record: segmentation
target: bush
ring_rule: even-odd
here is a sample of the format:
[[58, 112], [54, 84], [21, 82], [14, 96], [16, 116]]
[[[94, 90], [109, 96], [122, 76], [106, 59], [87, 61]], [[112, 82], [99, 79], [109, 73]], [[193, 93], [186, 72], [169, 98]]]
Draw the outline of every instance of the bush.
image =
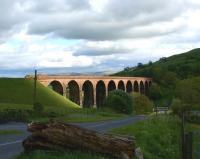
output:
[[138, 93], [132, 93], [133, 101], [133, 110], [138, 114], [145, 114], [151, 112], [153, 112], [153, 102], [149, 100], [150, 99], [146, 96]]
[[189, 121], [191, 123], [200, 124], [200, 115], [195, 114], [191, 114], [187, 117], [187, 121]]
[[171, 108], [174, 114], [176, 114], [180, 116], [183, 112], [188, 112], [190, 110], [190, 106], [184, 103], [179, 99], [175, 98], [176, 99], [173, 99], [172, 103]]
[[2, 122], [15, 121], [27, 121], [27, 120], [30, 114], [31, 116], [32, 112], [31, 110], [15, 109], [3, 109], [5, 110], [1, 110], [0, 113], [0, 122], [4, 123]]
[[155, 83], [153, 83], [149, 89], [148, 92], [148, 96], [151, 100], [155, 101], [161, 99], [162, 98], [162, 94], [161, 89], [159, 85]]
[[109, 92], [109, 93], [107, 97], [104, 102], [104, 106], [109, 107], [117, 111], [118, 112], [127, 114], [131, 114], [133, 111], [133, 100], [131, 96], [127, 93], [121, 90], [116, 90]]
[[33, 110], [38, 113], [43, 113], [44, 109], [44, 107], [41, 103], [37, 102], [35, 104], [34, 102]]

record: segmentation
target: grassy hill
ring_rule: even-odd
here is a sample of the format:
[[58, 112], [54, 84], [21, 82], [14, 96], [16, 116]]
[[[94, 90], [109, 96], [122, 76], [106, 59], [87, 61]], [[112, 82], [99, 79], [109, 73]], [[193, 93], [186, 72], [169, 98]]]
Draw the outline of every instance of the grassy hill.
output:
[[[195, 77], [200, 77], [200, 49], [198, 48], [184, 53], [168, 57], [164, 57], [154, 63], [150, 62], [146, 64], [139, 63], [138, 66], [130, 68], [126, 68], [122, 71], [119, 72], [113, 75], [120, 76], [141, 76], [152, 77], [154, 81], [153, 85], [148, 93], [149, 98], [153, 100], [154, 100], [155, 105], [162, 106], [169, 106], [172, 102], [172, 100], [178, 96], [176, 93], [176, 88], [178, 83], [182, 80], [187, 79], [191, 79], [191, 81], [195, 81]], [[191, 83], [186, 84], [191, 86]], [[190, 90], [194, 92], [194, 89]]]
[[185, 53], [180, 54], [168, 57], [169, 58], [164, 57], [162, 58], [158, 61], [153, 63], [149, 62], [148, 64], [139, 64], [138, 66], [130, 68], [126, 68], [122, 71], [115, 74], [115, 75], [126, 76], [141, 76], [154, 77], [157, 72], [160, 71], [158, 68], [162, 68], [163, 72], [167, 71], [165, 70], [170, 71], [176, 73], [178, 78], [183, 79], [194, 76], [199, 76], [200, 74], [200, 48], [198, 48]]
[[[31, 80], [20, 78], [0, 78], [0, 109], [9, 108], [23, 108], [27, 109], [31, 108], [32, 110], [33, 94], [33, 80]], [[71, 108], [78, 108], [79, 106], [67, 99], [60, 95], [56, 93], [52, 90], [46, 87], [39, 83], [37, 85], [37, 102], [40, 102], [43, 106], [44, 104], [45, 109], [55, 109], [55, 110]]]

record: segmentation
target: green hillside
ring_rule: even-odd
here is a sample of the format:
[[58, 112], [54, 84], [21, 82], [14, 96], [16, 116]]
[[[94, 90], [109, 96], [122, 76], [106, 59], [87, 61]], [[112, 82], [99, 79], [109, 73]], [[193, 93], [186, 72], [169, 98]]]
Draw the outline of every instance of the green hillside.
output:
[[[32, 107], [33, 97], [33, 80], [31, 80], [20, 78], [0, 78], [0, 109], [3, 109], [3, 107], [8, 108], [14, 108], [18, 107], [27, 108]], [[79, 106], [67, 99], [60, 95], [56, 93], [52, 90], [46, 87], [39, 83], [37, 85], [37, 102], [39, 102], [47, 108], [59, 109], [60, 108], [78, 108]]]
[[[160, 106], [169, 106], [175, 98], [183, 98], [179, 96], [185, 92], [191, 92], [188, 94], [192, 96], [188, 97], [194, 100], [195, 102], [200, 93], [198, 90], [200, 87], [198, 83], [200, 76], [200, 50], [199, 48], [187, 52], [169, 57], [164, 57], [154, 63], [150, 62], [146, 64], [139, 63], [138, 66], [130, 68], [126, 68], [122, 71], [115, 74], [113, 75], [120, 76], [141, 76], [152, 77], [154, 82], [153, 83], [153, 84], [147, 93], [148, 97], [154, 101], [155, 105]], [[179, 92], [178, 87], [180, 84], [183, 88], [182, 92], [178, 93], [176, 92]], [[195, 103], [190, 101], [190, 102], [186, 104], [190, 104]], [[186, 91], [186, 85], [188, 87]], [[183, 86], [182, 85], [183, 85], [184, 82], [185, 86]]]
[[[144, 65], [142, 64], [138, 64], [138, 66], [130, 68], [126, 68], [122, 71], [115, 74], [115, 75], [126, 76], [140, 76], [155, 77], [155, 73], [157, 76], [157, 72], [162, 71], [164, 74], [166, 70], [172, 72], [176, 73], [178, 78], [183, 79], [194, 76], [199, 76], [200, 74], [200, 49], [198, 48], [199, 49], [195, 49], [188, 52], [176, 55], [167, 58], [165, 57], [161, 58], [160, 60], [154, 63], [150, 62], [149, 63]], [[158, 70], [161, 69], [163, 70]]]

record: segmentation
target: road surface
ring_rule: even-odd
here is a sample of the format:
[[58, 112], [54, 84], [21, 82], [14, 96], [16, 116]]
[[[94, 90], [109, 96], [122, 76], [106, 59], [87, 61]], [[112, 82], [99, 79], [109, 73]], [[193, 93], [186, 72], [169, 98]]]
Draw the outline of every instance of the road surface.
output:
[[[27, 124], [25, 123], [17, 123], [13, 122], [11, 123], [1, 124], [0, 126], [0, 130], [18, 130], [23, 133], [19, 135], [0, 135], [0, 159], [10, 159], [23, 151], [22, 142], [29, 134], [26, 130], [27, 126]], [[133, 116], [135, 117], [130, 117], [122, 119], [120, 119], [112, 121], [106, 121], [87, 123], [74, 123], [72, 124], [78, 125], [85, 128], [101, 132], [105, 132], [112, 128], [115, 128], [119, 127], [145, 119], [145, 116]]]

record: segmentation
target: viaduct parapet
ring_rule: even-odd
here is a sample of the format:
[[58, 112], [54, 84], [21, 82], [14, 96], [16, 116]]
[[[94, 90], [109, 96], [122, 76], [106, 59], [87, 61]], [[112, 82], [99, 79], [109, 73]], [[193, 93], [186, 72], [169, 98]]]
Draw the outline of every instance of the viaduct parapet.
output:
[[83, 107], [93, 107], [91, 106], [97, 107], [101, 105], [104, 99], [108, 94], [108, 92], [116, 89], [120, 89], [124, 91], [129, 93], [132, 92], [139, 92], [143, 94], [145, 94], [151, 84], [152, 80], [151, 78], [141, 77], [132, 77], [100, 76], [54, 76], [42, 75], [38, 75], [37, 78], [40, 83], [51, 88], [58, 93], [66, 97], [67, 97], [74, 102]]

